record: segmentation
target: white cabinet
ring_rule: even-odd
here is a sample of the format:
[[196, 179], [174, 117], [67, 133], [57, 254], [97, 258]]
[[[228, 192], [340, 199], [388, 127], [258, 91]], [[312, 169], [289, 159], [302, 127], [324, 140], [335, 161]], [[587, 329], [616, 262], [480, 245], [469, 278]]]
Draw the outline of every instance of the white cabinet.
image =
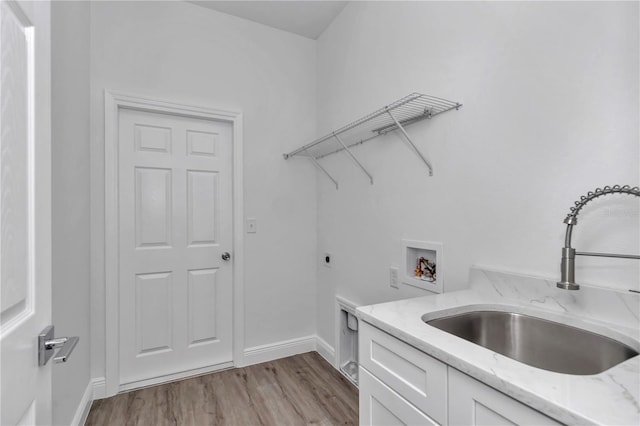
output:
[[413, 347], [372, 326], [361, 321], [361, 326], [359, 332], [359, 342], [360, 366], [367, 370], [374, 376], [398, 393], [411, 404], [426, 413], [439, 424], [447, 424], [447, 365], [427, 355]]
[[364, 425], [388, 426], [395, 425], [430, 425], [437, 426], [438, 424], [428, 416], [375, 377], [365, 369], [360, 366], [359, 378], [360, 382], [359, 409], [360, 415], [359, 424]]
[[560, 423], [441, 362], [388, 334], [364, 322], [360, 322], [359, 338], [360, 372], [360, 425], [484, 425], [489, 426], [512, 425], [559, 425]]
[[448, 395], [449, 405], [449, 425], [503, 426], [512, 425], [561, 425], [559, 423], [539, 412], [476, 380], [453, 368], [449, 367], [448, 371], [449, 381]]

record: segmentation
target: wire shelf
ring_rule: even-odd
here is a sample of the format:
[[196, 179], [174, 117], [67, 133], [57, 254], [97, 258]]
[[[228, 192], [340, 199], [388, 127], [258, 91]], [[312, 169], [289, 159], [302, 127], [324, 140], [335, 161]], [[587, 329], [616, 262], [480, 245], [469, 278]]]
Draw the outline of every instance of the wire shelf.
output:
[[287, 158], [297, 155], [313, 157], [319, 159], [344, 150], [334, 136], [338, 134], [348, 148], [359, 145], [377, 137], [398, 129], [397, 125], [388, 113], [388, 110], [392, 112], [396, 119], [403, 127], [451, 110], [460, 108], [462, 104], [433, 96], [417, 93], [412, 93], [382, 108], [309, 143], [283, 156]]
[[322, 158], [345, 150], [351, 158], [363, 171], [373, 184], [373, 179], [352, 153], [351, 148], [360, 145], [377, 137], [399, 129], [403, 134], [412, 148], [427, 166], [431, 176], [432, 172], [432, 166], [413, 143], [403, 127], [425, 119], [430, 119], [439, 114], [453, 110], [458, 110], [463, 104], [438, 97], [417, 93], [412, 93], [400, 99], [303, 146], [284, 155], [285, 160], [295, 156], [307, 157], [331, 179], [337, 187], [337, 183], [317, 161]]

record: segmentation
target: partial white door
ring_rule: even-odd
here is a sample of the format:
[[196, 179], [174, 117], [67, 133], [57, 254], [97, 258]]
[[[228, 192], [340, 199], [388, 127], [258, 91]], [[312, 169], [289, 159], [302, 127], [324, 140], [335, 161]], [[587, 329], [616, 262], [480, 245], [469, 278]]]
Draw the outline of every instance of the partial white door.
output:
[[127, 109], [119, 109], [119, 243], [120, 385], [141, 384], [160, 377], [232, 362], [232, 259], [222, 260], [232, 253], [232, 125], [228, 123]]
[[49, 2], [24, 2], [0, 1], [0, 300], [0, 424], [51, 424], [51, 362], [42, 367], [38, 366], [37, 336], [51, 322], [51, 279], [50, 106], [50, 10]]

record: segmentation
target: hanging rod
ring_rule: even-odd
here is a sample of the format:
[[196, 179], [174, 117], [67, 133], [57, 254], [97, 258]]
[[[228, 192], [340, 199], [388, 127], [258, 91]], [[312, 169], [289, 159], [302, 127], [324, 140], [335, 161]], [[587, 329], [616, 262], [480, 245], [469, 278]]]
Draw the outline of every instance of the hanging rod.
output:
[[[411, 94], [358, 119], [309, 143], [283, 155], [286, 160], [295, 156], [312, 158], [316, 166], [320, 166], [317, 160], [344, 150], [350, 158], [368, 177], [372, 184], [373, 178], [356, 157], [353, 152], [352, 148], [375, 138], [396, 130], [400, 130], [411, 149], [425, 164], [429, 170], [429, 174], [432, 175], [432, 165], [420, 151], [406, 132], [405, 127], [412, 124], [425, 119], [430, 119], [439, 114], [453, 110], [458, 110], [463, 104], [434, 96], [416, 93]], [[337, 181], [330, 176], [325, 169], [321, 168], [324, 173], [337, 185]]]

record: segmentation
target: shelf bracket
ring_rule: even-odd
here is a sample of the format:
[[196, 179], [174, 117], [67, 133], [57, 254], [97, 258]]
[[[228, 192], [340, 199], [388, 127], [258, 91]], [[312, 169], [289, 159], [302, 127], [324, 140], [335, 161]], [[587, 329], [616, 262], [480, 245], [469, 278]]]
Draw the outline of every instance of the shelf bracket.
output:
[[314, 157], [310, 155], [308, 157], [316, 167], [324, 173], [334, 184], [336, 188], [337, 191], [338, 189], [338, 182], [327, 172], [325, 168], [322, 167], [315, 157]]
[[373, 178], [372, 176], [357, 159], [336, 133], [334, 131], [333, 135], [336, 140], [341, 144], [345, 151], [359, 168], [367, 175], [369, 179], [371, 184], [373, 184]]
[[398, 129], [402, 132], [410, 146], [412, 147], [414, 151], [425, 164], [429, 170], [429, 176], [433, 176], [433, 169], [431, 164], [424, 156], [412, 141], [407, 133], [404, 128], [392, 113], [388, 107], [385, 107], [386, 111], [396, 125]]

